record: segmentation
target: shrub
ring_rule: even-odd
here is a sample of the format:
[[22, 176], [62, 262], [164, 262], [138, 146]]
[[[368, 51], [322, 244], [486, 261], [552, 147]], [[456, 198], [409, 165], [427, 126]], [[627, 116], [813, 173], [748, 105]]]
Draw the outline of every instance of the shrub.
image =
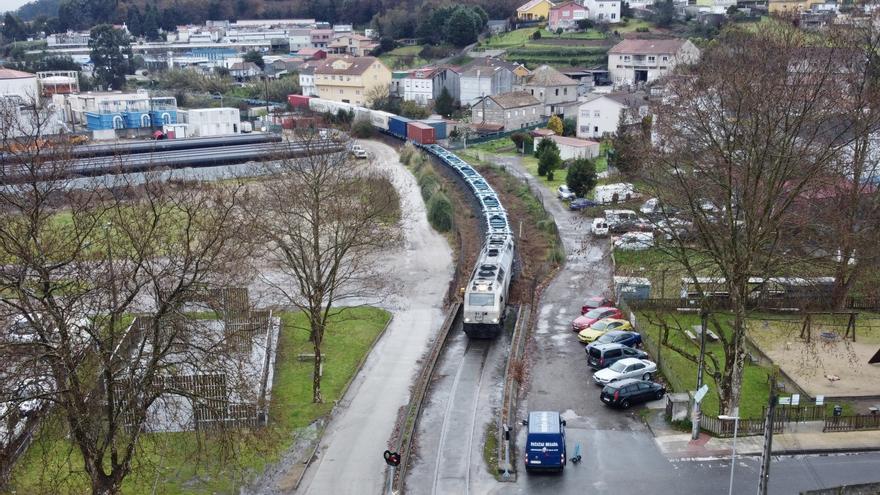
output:
[[594, 188], [597, 182], [597, 177], [595, 163], [591, 160], [582, 158], [573, 161], [569, 167], [566, 180], [568, 188], [579, 197], [584, 197], [588, 192]]
[[369, 120], [357, 120], [353, 125], [351, 131], [352, 136], [359, 138], [369, 138], [373, 136], [375, 131], [373, 126]]
[[405, 165], [409, 165], [411, 161], [412, 156], [418, 151], [412, 143], [408, 142], [403, 146], [399, 153], [400, 158], [400, 162]]
[[410, 161], [410, 166], [415, 174], [420, 174], [424, 165], [427, 161], [425, 155], [421, 152], [416, 152], [411, 156]]
[[648, 27], [639, 27], [634, 31], [645, 33], [650, 31]]
[[549, 180], [553, 180], [552, 177], [553, 170], [557, 169], [561, 163], [561, 159], [559, 153], [558, 148], [553, 142], [553, 147], [546, 150], [542, 153], [540, 159], [539, 157], [538, 171], [539, 176], [547, 176]]
[[435, 229], [440, 232], [447, 232], [451, 230], [453, 226], [453, 210], [451, 202], [442, 191], [438, 191], [432, 195], [427, 205], [428, 220]]

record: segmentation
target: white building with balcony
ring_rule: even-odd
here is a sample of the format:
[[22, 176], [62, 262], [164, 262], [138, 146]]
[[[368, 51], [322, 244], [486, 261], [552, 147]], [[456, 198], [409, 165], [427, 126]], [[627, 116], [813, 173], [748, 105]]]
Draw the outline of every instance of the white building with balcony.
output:
[[615, 85], [634, 84], [650, 82], [671, 72], [680, 63], [694, 63], [699, 59], [700, 51], [691, 41], [682, 39], [628, 39], [619, 43], [610, 49], [608, 53], [608, 66], [610, 78]]

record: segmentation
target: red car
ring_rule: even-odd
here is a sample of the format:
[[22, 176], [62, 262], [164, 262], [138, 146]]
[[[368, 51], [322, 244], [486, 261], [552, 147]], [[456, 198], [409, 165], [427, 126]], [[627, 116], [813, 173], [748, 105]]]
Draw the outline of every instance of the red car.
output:
[[589, 327], [598, 321], [605, 318], [620, 319], [626, 319], [623, 313], [620, 309], [613, 307], [599, 307], [591, 310], [572, 321], [572, 331], [579, 332]]
[[581, 315], [585, 314], [591, 310], [596, 308], [603, 307], [614, 307], [615, 305], [614, 301], [606, 297], [600, 296], [593, 296], [586, 298], [585, 304], [581, 307]]

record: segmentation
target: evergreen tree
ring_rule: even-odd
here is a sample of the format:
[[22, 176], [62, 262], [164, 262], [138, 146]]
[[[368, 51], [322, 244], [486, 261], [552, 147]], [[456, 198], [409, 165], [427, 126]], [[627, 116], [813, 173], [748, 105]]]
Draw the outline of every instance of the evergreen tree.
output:
[[[548, 147], [540, 156], [538, 167], [538, 172], [539, 176], [543, 176], [552, 174], [552, 172], [560, 166], [561, 160], [558, 148], [551, 140], [545, 140], [541, 142], [550, 141], [553, 145], [552, 147]], [[547, 178], [552, 181], [552, 176]]]
[[10, 12], [6, 12], [3, 21], [2, 35], [7, 42], [17, 41], [24, 41], [27, 37], [27, 28], [21, 20]]
[[121, 89], [125, 83], [125, 76], [128, 72], [130, 58], [125, 58], [131, 54], [130, 38], [125, 32], [108, 24], [101, 24], [91, 29], [89, 44], [91, 51], [90, 56], [95, 68], [95, 76], [99, 84], [108, 89]]
[[154, 5], [148, 4], [145, 11], [142, 22], [142, 26], [143, 36], [150, 40], [158, 40], [159, 36], [160, 16], [158, 11]]
[[143, 36], [144, 34], [142, 23], [142, 15], [137, 5], [132, 5], [127, 12], [126, 20], [126, 24], [130, 33], [134, 36]]
[[559, 149], [555, 142], [550, 139], [545, 138], [540, 141], [535, 152], [535, 157], [540, 159], [544, 152], [550, 149], [555, 150], [556, 153], [559, 154]]
[[435, 111], [441, 115], [445, 117], [449, 117], [454, 110], [454, 102], [452, 97], [445, 86], [443, 88], [435, 103]]
[[479, 16], [473, 12], [470, 8], [463, 6], [458, 6], [449, 18], [446, 24], [446, 39], [452, 44], [456, 46], [465, 46], [476, 41], [479, 32], [478, 28]]
[[569, 166], [566, 181], [568, 188], [579, 197], [584, 197], [588, 192], [594, 188], [597, 182], [597, 177], [595, 163], [589, 159], [581, 158], [573, 161]]
[[245, 54], [243, 58], [244, 62], [252, 62], [258, 66], [262, 70], [266, 66], [262, 56], [258, 51], [252, 50]]

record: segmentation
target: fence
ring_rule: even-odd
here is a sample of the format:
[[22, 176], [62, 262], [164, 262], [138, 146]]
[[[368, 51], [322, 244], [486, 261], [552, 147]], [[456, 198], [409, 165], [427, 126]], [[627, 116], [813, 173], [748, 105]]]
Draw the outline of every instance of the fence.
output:
[[[805, 298], [791, 298], [781, 297], [749, 300], [746, 305], [747, 309], [754, 310], [792, 312], [807, 310], [833, 310], [830, 299], [824, 298], [819, 299]], [[649, 298], [651, 299], [633, 300], [629, 301], [630, 306], [635, 309], [679, 310], [684, 308], [695, 311], [700, 310], [700, 301], [688, 298]], [[880, 308], [880, 300], [865, 298], [854, 299], [850, 298], [847, 303], [848, 309], [872, 310]], [[732, 310], [732, 305], [730, 299], [725, 297], [710, 297], [708, 301], [708, 310]]]
[[217, 403], [193, 406], [193, 419], [196, 430], [210, 430], [243, 427], [257, 427], [263, 425], [257, 404], [247, 403], [228, 403], [218, 401]]
[[633, 328], [641, 334], [643, 345], [646, 350], [654, 359], [658, 368], [670, 386], [671, 389], [677, 391], [686, 391], [687, 388], [677, 375], [670, 369], [667, 363], [663, 359], [662, 347], [661, 342], [649, 333], [640, 328], [638, 320], [636, 315], [629, 305], [632, 301], [619, 300], [618, 305], [623, 312], [628, 315]]
[[880, 430], [880, 415], [874, 414], [869, 415], [837, 416], [826, 417], [823, 432], [838, 432], [847, 431], [870, 430]]
[[[505, 433], [505, 425], [512, 433], [515, 417], [521, 376], [524, 366], [523, 359], [531, 318], [531, 306], [524, 304], [519, 309], [511, 343], [505, 374], [502, 402], [497, 434], [498, 438], [497, 447], [498, 471], [508, 473], [515, 471], [512, 459], [515, 451], [515, 440], [514, 435]], [[510, 457], [505, 457], [505, 448]]]
[[[733, 419], [722, 419], [704, 415], [701, 419], [700, 424], [701, 428], [712, 433], [718, 437], [733, 437], [735, 425], [737, 429], [737, 436], [751, 436], [763, 434], [764, 424], [764, 419], [740, 419], [738, 426]], [[774, 433], [782, 433], [784, 429], [784, 422], [777, 419], [774, 423]]]

